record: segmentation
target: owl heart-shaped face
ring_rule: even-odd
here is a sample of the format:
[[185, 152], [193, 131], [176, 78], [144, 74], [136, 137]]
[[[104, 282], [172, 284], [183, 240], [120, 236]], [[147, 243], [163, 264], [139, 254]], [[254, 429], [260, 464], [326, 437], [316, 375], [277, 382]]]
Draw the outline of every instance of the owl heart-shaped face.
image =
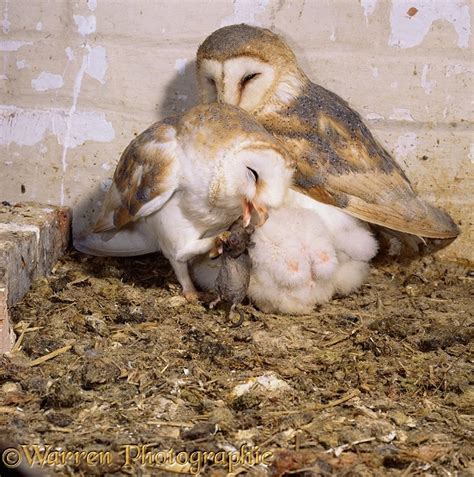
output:
[[199, 72], [199, 82], [202, 101], [207, 103], [217, 101], [238, 106], [248, 111], [255, 109], [264, 101], [267, 94], [273, 87], [276, 75], [275, 67], [260, 60], [243, 56], [229, 59], [223, 62], [209, 59], [202, 62]]
[[197, 55], [197, 73], [200, 93], [202, 102], [222, 102], [238, 106], [248, 111], [253, 111], [268, 105], [274, 101], [287, 101], [296, 97], [300, 91], [302, 77], [293, 53], [283, 40], [269, 30], [242, 24], [221, 28], [210, 35], [199, 48]]

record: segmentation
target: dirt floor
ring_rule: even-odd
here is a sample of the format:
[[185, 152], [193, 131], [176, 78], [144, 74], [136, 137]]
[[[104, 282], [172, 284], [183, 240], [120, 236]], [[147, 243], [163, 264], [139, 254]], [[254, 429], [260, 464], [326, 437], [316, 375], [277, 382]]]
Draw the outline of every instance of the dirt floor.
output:
[[303, 317], [267, 315], [247, 305], [245, 322], [238, 328], [229, 327], [222, 312], [186, 303], [167, 261], [158, 255], [129, 259], [91, 258], [73, 252], [59, 263], [50, 278], [38, 281], [24, 300], [11, 310], [19, 340], [11, 357], [0, 357], [0, 436], [7, 436], [10, 444], [24, 444], [23, 458], [45, 459], [45, 475], [172, 475], [198, 472], [207, 476], [226, 476], [230, 465], [234, 475], [275, 476], [352, 475], [415, 475], [466, 476], [474, 474], [473, 419], [474, 404], [472, 339], [474, 335], [473, 305], [474, 273], [464, 267], [444, 264], [428, 258], [401, 270], [383, 265], [373, 271], [368, 284], [352, 296], [336, 300]]

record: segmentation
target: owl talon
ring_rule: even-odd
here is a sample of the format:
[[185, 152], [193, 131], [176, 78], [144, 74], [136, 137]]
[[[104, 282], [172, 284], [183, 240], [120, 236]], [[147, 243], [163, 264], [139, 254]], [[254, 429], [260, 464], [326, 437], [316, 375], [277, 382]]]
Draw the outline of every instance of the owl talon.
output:
[[200, 297], [200, 293], [196, 291], [192, 291], [190, 292], [184, 292], [183, 294], [188, 303], [195, 304], [199, 302]]
[[229, 231], [223, 231], [225, 232], [221, 232], [218, 236], [216, 236], [214, 245], [212, 249], [210, 250], [209, 255], [210, 258], [215, 258], [219, 256], [223, 253], [223, 244], [226, 243], [232, 233]]
[[184, 292], [183, 294], [185, 298], [188, 302], [193, 304], [202, 303], [206, 304], [211, 302], [214, 299], [215, 295], [205, 292], [191, 291], [193, 292]]

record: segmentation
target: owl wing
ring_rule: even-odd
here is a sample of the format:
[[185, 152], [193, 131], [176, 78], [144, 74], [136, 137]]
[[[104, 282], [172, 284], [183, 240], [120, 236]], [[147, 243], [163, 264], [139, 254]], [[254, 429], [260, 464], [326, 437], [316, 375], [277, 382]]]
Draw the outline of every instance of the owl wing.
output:
[[281, 139], [295, 158], [297, 167], [294, 183], [294, 188], [319, 201], [334, 205], [362, 220], [399, 231], [430, 238], [453, 238], [459, 234], [459, 229], [447, 213], [418, 198], [405, 174], [392, 157], [374, 138], [358, 114], [340, 97], [318, 85], [310, 83], [289, 109], [276, 121], [275, 117], [265, 125]]
[[123, 227], [157, 211], [169, 200], [177, 188], [179, 180], [179, 154], [175, 128], [172, 124], [156, 123], [131, 142], [123, 153], [116, 168], [111, 186], [106, 195], [100, 215], [93, 229], [96, 233], [122, 229]]

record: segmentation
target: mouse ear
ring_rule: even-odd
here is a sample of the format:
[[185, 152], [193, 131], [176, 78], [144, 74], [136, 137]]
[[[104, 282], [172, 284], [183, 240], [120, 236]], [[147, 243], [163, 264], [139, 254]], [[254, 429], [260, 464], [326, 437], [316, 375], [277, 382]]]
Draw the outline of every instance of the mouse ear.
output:
[[250, 242], [247, 247], [249, 249], [251, 249], [255, 247], [256, 243], [254, 242]]
[[245, 228], [246, 232], [250, 235], [254, 233], [255, 231], [255, 226], [251, 223]]

